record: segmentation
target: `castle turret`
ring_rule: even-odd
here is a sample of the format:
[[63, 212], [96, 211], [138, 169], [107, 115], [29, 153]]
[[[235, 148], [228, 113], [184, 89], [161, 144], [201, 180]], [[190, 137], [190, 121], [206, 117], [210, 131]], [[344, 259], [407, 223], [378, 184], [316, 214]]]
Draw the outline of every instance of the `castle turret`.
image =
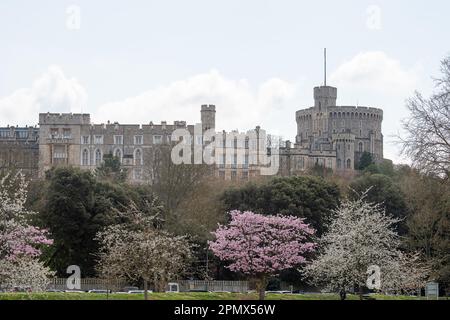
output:
[[202, 105], [201, 108], [201, 114], [202, 130], [205, 131], [211, 129], [215, 129], [215, 114], [216, 112], [215, 105]]
[[315, 87], [314, 90], [314, 95], [315, 105], [314, 107], [318, 109], [319, 113], [321, 111], [325, 111], [326, 108], [336, 106], [337, 94], [337, 88], [329, 86], [321, 86], [319, 87]]

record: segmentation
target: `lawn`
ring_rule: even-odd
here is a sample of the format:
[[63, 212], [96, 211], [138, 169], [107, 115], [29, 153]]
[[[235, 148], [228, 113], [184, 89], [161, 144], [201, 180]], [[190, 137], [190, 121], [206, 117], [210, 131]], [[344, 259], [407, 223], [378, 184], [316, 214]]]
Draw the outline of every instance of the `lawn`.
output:
[[[45, 292], [41, 293], [0, 293], [0, 300], [108, 300], [144, 300], [143, 294], [135, 294], [117, 293], [106, 295], [107, 294], [84, 293], [64, 293]], [[184, 292], [182, 293], [149, 293], [149, 300], [257, 300], [257, 294], [215, 293]], [[268, 294], [266, 300], [338, 300], [340, 296], [333, 294]], [[377, 300], [418, 300], [422, 298], [407, 296], [396, 296], [374, 295]], [[348, 295], [348, 300], [357, 300], [360, 298], [355, 295]]]

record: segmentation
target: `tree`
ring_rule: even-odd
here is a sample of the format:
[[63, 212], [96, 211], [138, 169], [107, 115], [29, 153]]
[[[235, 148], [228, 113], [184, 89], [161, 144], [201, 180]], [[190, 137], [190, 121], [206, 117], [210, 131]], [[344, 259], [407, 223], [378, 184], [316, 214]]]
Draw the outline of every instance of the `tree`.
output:
[[346, 292], [355, 288], [359, 288], [359, 292], [362, 299], [362, 290], [366, 285], [368, 277], [367, 271], [370, 266], [379, 266], [381, 273], [380, 291], [385, 291], [415, 290], [423, 286], [427, 270], [418, 261], [418, 254], [407, 255], [399, 250], [401, 243], [398, 234], [392, 229], [397, 220], [387, 215], [380, 205], [366, 202], [364, 194], [356, 200], [343, 202], [335, 212], [335, 217], [332, 221], [327, 233], [319, 239], [319, 256], [304, 268], [304, 273], [314, 285], [321, 286], [328, 290], [341, 292], [341, 298], [345, 299]]
[[34, 291], [44, 290], [48, 283], [48, 278], [53, 274], [39, 259], [41, 255], [41, 248], [52, 245], [53, 241], [49, 239], [47, 230], [30, 225], [31, 217], [36, 213], [26, 209], [25, 205], [27, 198], [27, 183], [23, 175], [20, 172], [14, 175], [8, 174], [1, 178], [0, 183], [0, 284], [8, 289], [16, 287], [24, 287], [29, 288]]
[[123, 213], [130, 222], [109, 226], [96, 235], [101, 244], [98, 268], [100, 274], [108, 278], [115, 277], [121, 277], [136, 281], [143, 280], [146, 300], [147, 300], [148, 283], [153, 283], [156, 291], [163, 291], [168, 281], [176, 278], [185, 271], [192, 257], [192, 247], [186, 236], [174, 236], [166, 231], [155, 229], [155, 221], [157, 215], [147, 215], [139, 211], [132, 205]]
[[366, 151], [361, 155], [361, 157], [358, 164], [358, 170], [363, 170], [374, 163], [373, 159], [372, 154]]
[[65, 274], [68, 265], [79, 265], [84, 276], [95, 276], [95, 254], [98, 249], [98, 244], [95, 238], [96, 233], [105, 227], [117, 223], [118, 219], [113, 209], [129, 204], [129, 198], [122, 186], [114, 185], [108, 182], [97, 182], [90, 172], [72, 168], [55, 168], [47, 173], [46, 179], [48, 183], [39, 217], [41, 224], [47, 227], [52, 234], [55, 243], [46, 253], [49, 260], [49, 265], [61, 276]]
[[450, 200], [450, 185], [443, 180], [436, 177], [424, 176], [414, 170], [404, 174], [400, 184], [405, 195], [409, 208], [412, 213], [408, 218], [406, 222], [408, 230], [406, 239], [406, 243], [411, 250], [421, 250], [432, 267], [432, 278], [439, 282], [441, 287], [448, 292], [450, 291]]
[[189, 197], [196, 188], [203, 183], [204, 179], [210, 176], [211, 170], [210, 166], [203, 164], [174, 164], [171, 158], [171, 149], [166, 144], [154, 149], [153, 159], [146, 169], [153, 178], [152, 187], [153, 192], [155, 193], [163, 204], [166, 211], [166, 216], [170, 219], [177, 220], [183, 212], [183, 208], [179, 209], [182, 202]]
[[366, 193], [366, 201], [374, 203], [379, 203], [385, 209], [387, 214], [393, 216], [399, 220], [395, 225], [398, 232], [403, 236], [406, 232], [406, 218], [410, 212], [405, 199], [405, 196], [398, 184], [394, 182], [392, 178], [381, 174], [364, 174], [353, 181], [350, 185], [350, 191], [349, 198], [352, 200], [357, 200], [362, 193]]
[[406, 132], [406, 138], [399, 138], [403, 144], [403, 153], [411, 158], [414, 166], [422, 172], [438, 175], [450, 179], [450, 55], [441, 62], [441, 69], [443, 74], [441, 78], [436, 80], [436, 91], [428, 98], [423, 97], [420, 93], [416, 92], [415, 96], [409, 99], [407, 106], [411, 114], [409, 119], [406, 119], [403, 123], [403, 127]]
[[126, 181], [127, 177], [127, 169], [123, 168], [121, 162], [119, 158], [110, 154], [105, 154], [103, 158], [104, 161], [101, 164], [95, 171], [95, 176], [102, 180], [104, 180], [116, 183], [122, 183]]
[[221, 260], [229, 262], [228, 269], [235, 272], [241, 272], [257, 279], [257, 286], [260, 300], [264, 299], [268, 277], [284, 270], [296, 267], [306, 262], [304, 254], [314, 251], [314, 243], [306, 241], [315, 231], [301, 219], [291, 216], [267, 216], [254, 213], [250, 211], [242, 212], [235, 210], [230, 212], [231, 220], [228, 225], [222, 225], [213, 233], [216, 239], [208, 244], [215, 255]]
[[229, 190], [224, 193], [222, 199], [226, 211], [230, 211], [236, 209], [242, 211], [250, 210], [261, 214], [274, 215], [278, 214], [295, 216], [301, 218], [305, 218], [317, 232], [318, 235], [322, 234], [326, 221], [332, 210], [338, 206], [340, 193], [337, 185], [318, 177], [302, 176], [297, 176], [293, 177], [279, 177], [273, 178], [267, 182], [259, 184], [251, 182], [242, 187], [236, 187]]

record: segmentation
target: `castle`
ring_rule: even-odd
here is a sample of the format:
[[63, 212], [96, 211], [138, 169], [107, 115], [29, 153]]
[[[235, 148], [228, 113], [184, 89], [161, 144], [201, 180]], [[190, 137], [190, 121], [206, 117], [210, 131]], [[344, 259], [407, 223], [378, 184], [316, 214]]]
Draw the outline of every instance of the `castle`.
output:
[[292, 175], [318, 165], [342, 174], [353, 172], [358, 166], [363, 152], [369, 152], [375, 162], [383, 161], [383, 139], [382, 130], [383, 110], [375, 108], [358, 106], [336, 106], [337, 88], [326, 85], [314, 88], [314, 106], [309, 108], [296, 111], [297, 133], [294, 145], [287, 141], [285, 147], [281, 149], [280, 164], [280, 170], [282, 175]]
[[[0, 168], [17, 168], [34, 178], [43, 177], [46, 170], [56, 166], [73, 166], [88, 170], [92, 170], [101, 165], [106, 154], [116, 156], [127, 170], [129, 182], [151, 182], [154, 178], [151, 168], [158, 150], [172, 144], [171, 137], [174, 130], [184, 128], [194, 135], [194, 125], [187, 125], [185, 121], [176, 121], [172, 124], [163, 121], [159, 124], [122, 124], [116, 123], [92, 124], [89, 114], [67, 114], [41, 113], [39, 117], [39, 127], [0, 127]], [[284, 142], [279, 149], [279, 175], [295, 175], [318, 165], [338, 173], [353, 173], [364, 151], [369, 152], [375, 161], [383, 160], [383, 136], [381, 130], [383, 110], [374, 108], [336, 105], [337, 89], [326, 85], [314, 88], [314, 106], [296, 112], [297, 132], [294, 145], [289, 141]], [[260, 164], [249, 161], [252, 147], [248, 144], [250, 133], [256, 133], [257, 139], [263, 136], [263, 130], [259, 127], [244, 134], [244, 143], [225, 144], [215, 152], [217, 159], [214, 172], [217, 177], [228, 180], [248, 180], [260, 174]], [[216, 109], [214, 105], [202, 105], [201, 110], [201, 130], [215, 129]], [[242, 162], [237, 161], [237, 153], [242, 153]], [[240, 134], [232, 131], [235, 136]]]

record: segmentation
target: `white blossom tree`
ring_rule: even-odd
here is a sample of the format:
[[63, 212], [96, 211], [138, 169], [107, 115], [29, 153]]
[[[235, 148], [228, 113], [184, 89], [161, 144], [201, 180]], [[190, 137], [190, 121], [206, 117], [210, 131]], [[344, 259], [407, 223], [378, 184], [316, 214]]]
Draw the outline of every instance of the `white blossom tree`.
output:
[[144, 281], [145, 299], [147, 299], [148, 284], [153, 283], [156, 291], [163, 291], [168, 281], [175, 279], [185, 272], [192, 258], [193, 245], [189, 242], [186, 236], [175, 236], [165, 231], [156, 229], [154, 221], [155, 216], [146, 216], [132, 205], [126, 213], [130, 222], [111, 226], [99, 233], [97, 237], [101, 245], [98, 269], [105, 278], [120, 277], [136, 281]]
[[35, 291], [44, 290], [48, 284], [49, 278], [53, 274], [39, 259], [41, 252], [41, 247], [53, 244], [52, 240], [47, 238], [47, 231], [33, 226], [29, 222], [35, 213], [26, 209], [25, 205], [27, 198], [27, 182], [23, 174], [19, 172], [16, 174], [6, 174], [0, 180], [0, 286], [10, 290], [16, 287], [26, 288]]
[[308, 277], [311, 283], [330, 291], [339, 291], [344, 300], [347, 292], [358, 287], [362, 299], [362, 290], [366, 285], [368, 277], [368, 267], [377, 265], [380, 269], [380, 283], [379, 291], [388, 292], [412, 291], [422, 287], [428, 274], [428, 269], [420, 263], [419, 253], [409, 254], [404, 253], [400, 250], [401, 240], [395, 231], [394, 226], [398, 220], [386, 215], [381, 205], [366, 202], [364, 193], [360, 198], [354, 201], [344, 201], [338, 209], [334, 211], [334, 218], [331, 222], [328, 231], [319, 240], [319, 254], [316, 259], [306, 266], [302, 272]]

